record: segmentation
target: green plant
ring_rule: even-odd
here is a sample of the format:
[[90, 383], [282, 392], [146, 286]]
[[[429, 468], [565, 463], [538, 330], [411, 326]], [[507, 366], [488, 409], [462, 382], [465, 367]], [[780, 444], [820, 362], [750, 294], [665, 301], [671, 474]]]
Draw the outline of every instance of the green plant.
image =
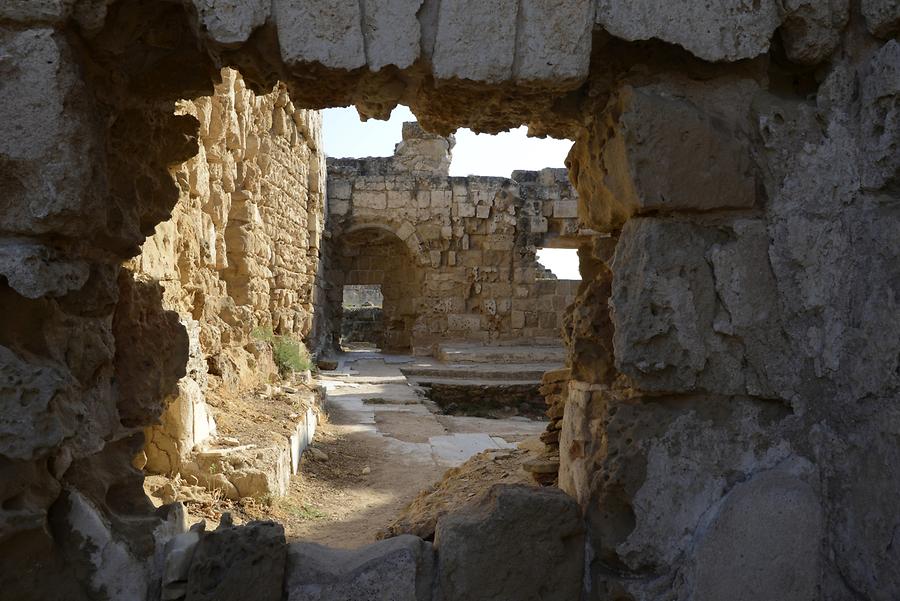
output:
[[281, 377], [287, 377], [295, 372], [311, 369], [312, 363], [309, 353], [302, 341], [288, 335], [275, 335], [270, 327], [256, 327], [250, 332], [253, 338], [270, 344], [273, 352], [273, 357]]
[[307, 370], [311, 368], [312, 362], [308, 351], [302, 342], [287, 336], [276, 336], [273, 341], [273, 355], [276, 364], [282, 377], [286, 377], [292, 373]]

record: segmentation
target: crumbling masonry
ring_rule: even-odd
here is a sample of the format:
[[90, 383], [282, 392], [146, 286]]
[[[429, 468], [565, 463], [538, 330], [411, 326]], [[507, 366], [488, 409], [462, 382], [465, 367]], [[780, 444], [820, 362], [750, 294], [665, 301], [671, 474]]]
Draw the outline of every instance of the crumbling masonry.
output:
[[[899, 413], [900, 182], [900, 9], [894, 0], [538, 1], [253, 0], [248, 2], [176, 1], [13, 0], [0, 4], [0, 397], [0, 597], [12, 599], [155, 599], [160, 598], [273, 599], [386, 597], [408, 599], [894, 599], [900, 596]], [[410, 537], [388, 540], [354, 554], [283, 542], [278, 526], [225, 527], [213, 533], [181, 533], [177, 506], [152, 510], [132, 462], [188, 369], [191, 337], [178, 313], [166, 310], [162, 285], [122, 267], [170, 214], [183, 192], [175, 172], [199, 154], [198, 119], [177, 102], [211, 94], [224, 66], [235, 67], [255, 94], [268, 95], [280, 80], [296, 108], [356, 105], [365, 116], [384, 117], [399, 102], [409, 105], [425, 130], [444, 135], [463, 125], [488, 133], [527, 123], [534, 134], [576, 139], [567, 164], [583, 225], [599, 233], [581, 253], [584, 280], [564, 322], [571, 371], [559, 441], [561, 492], [500, 487], [471, 511], [441, 520], [433, 543]], [[297, 315], [272, 311], [270, 318], [286, 324]]]

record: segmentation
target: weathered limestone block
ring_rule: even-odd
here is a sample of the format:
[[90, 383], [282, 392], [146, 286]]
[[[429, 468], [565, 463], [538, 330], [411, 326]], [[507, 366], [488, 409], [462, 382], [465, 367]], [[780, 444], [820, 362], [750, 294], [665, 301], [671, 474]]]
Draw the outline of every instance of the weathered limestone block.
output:
[[465, 0], [447, 0], [441, 2], [433, 58], [433, 72], [437, 79], [460, 79], [491, 83], [497, 83], [511, 79], [516, 50], [516, 29], [518, 4], [516, 0], [488, 0], [474, 4]]
[[[797, 456], [788, 442], [780, 439], [778, 428], [784, 427], [791, 418], [786, 407], [777, 403], [689, 396], [678, 398], [621, 398], [605, 387], [570, 380], [560, 440], [560, 458], [571, 458], [560, 465], [560, 487], [574, 496], [585, 509], [591, 543], [598, 564], [637, 574], [655, 574], [657, 578], [639, 579], [632, 585], [624, 584], [637, 599], [652, 599], [672, 587], [670, 571], [678, 567], [684, 555], [707, 531], [704, 521], [717, 514], [724, 498], [737, 483], [778, 466], [793, 466], [790, 471], [809, 481], [817, 481], [809, 462]], [[759, 536], [796, 536], [798, 531], [784, 529], [780, 522], [775, 530], [761, 526]], [[743, 544], [732, 540], [736, 554]]]
[[204, 28], [207, 35], [216, 42], [224, 45], [239, 44], [245, 42], [253, 31], [265, 22], [269, 15], [271, 0], [191, 0], [197, 12], [201, 24]]
[[900, 181], [900, 152], [898, 152], [898, 140], [900, 140], [900, 42], [891, 39], [872, 57], [862, 88], [862, 97], [863, 109], [862, 122], [864, 130], [863, 149], [864, 162], [862, 177], [862, 187], [874, 190], [880, 190]]
[[452, 157], [451, 155], [455, 142], [455, 136], [444, 137], [425, 132], [417, 122], [404, 122], [402, 130], [402, 141], [396, 145], [393, 160], [393, 165], [397, 171], [402, 172], [408, 171], [412, 175], [426, 176], [447, 177]]
[[777, 295], [775, 279], [768, 262], [768, 235], [764, 224], [757, 220], [737, 220], [727, 230], [671, 220], [640, 218], [630, 220], [624, 228], [611, 266], [614, 274], [610, 305], [613, 324], [616, 367], [631, 378], [634, 386], [643, 390], [668, 391], [708, 390], [722, 394], [748, 394], [760, 396], [789, 395], [785, 388], [791, 374], [778, 361], [772, 361], [773, 349], [787, 350], [779, 336], [779, 313], [770, 300]]
[[[0, 207], [0, 229], [10, 233], [31, 235], [54, 232], [60, 235], [83, 236], [104, 225], [107, 210], [101, 184], [92, 165], [104, 162], [98, 155], [97, 129], [89, 116], [74, 108], [87, 106], [88, 98], [65, 37], [50, 28], [20, 30], [3, 29], [0, 33], [0, 67], [5, 72], [0, 90], [0, 184], [5, 192]], [[37, 3], [46, 7], [55, 3]]]
[[273, 0], [272, 10], [277, 28], [281, 55], [284, 61], [289, 64], [317, 62], [328, 68], [350, 70], [365, 66], [366, 59], [359, 0]]
[[287, 554], [287, 547], [282, 526], [273, 522], [252, 522], [244, 526], [234, 527], [223, 523], [216, 531], [203, 533], [194, 553], [188, 576], [185, 601], [244, 601], [251, 599], [262, 601], [279, 601], [282, 597], [282, 590]]
[[0, 19], [30, 23], [38, 23], [42, 22], [55, 23], [64, 21], [71, 13], [75, 0], [9, 0], [0, 5]]
[[705, 519], [706, 533], [699, 542], [693, 568], [692, 599], [707, 601], [726, 599], [737, 601], [751, 601], [759, 599], [815, 599], [820, 593], [819, 581], [821, 568], [820, 549], [824, 535], [824, 518], [821, 499], [812, 486], [803, 479], [803, 475], [778, 468], [756, 474], [750, 479], [735, 486], [725, 497], [714, 517]]
[[779, 4], [774, 0], [751, 2], [741, 0], [715, 0], [704, 2], [689, 0], [638, 0], [627, 2], [612, 0], [598, 0], [596, 22], [613, 35], [628, 40], [645, 40], [654, 38], [679, 45], [700, 58], [711, 61], [733, 61], [759, 56], [769, 49], [771, 37], [780, 23]]
[[496, 601], [515, 599], [523, 601], [551, 600], [568, 601], [579, 598], [581, 594], [584, 550], [583, 527], [578, 508], [574, 500], [557, 490], [516, 485], [495, 485], [475, 505], [440, 518], [437, 524], [434, 543], [438, 553], [438, 580], [441, 593], [445, 599], [476, 599]]
[[8, 348], [0, 346], [0, 395], [4, 408], [0, 423], [0, 454], [9, 458], [30, 460], [61, 444], [64, 439], [74, 434], [77, 408], [73, 402], [77, 394], [74, 381], [66, 371], [58, 366], [27, 361]]
[[866, 23], [870, 32], [879, 37], [887, 37], [900, 31], [900, 3], [896, 0], [862, 0], [861, 5], [862, 12], [866, 20]]
[[524, 0], [520, 3], [518, 17], [520, 25], [516, 33], [516, 58], [513, 76], [517, 82], [550, 82], [554, 85], [572, 86], [585, 79], [589, 69], [595, 0]]
[[363, 8], [363, 31], [368, 66], [371, 71], [378, 71], [389, 65], [402, 69], [409, 67], [420, 57], [420, 26], [416, 14], [424, 0], [360, 0]]
[[341, 601], [353, 599], [389, 599], [393, 601], [430, 601], [434, 566], [433, 552], [431, 544], [411, 535], [401, 535], [354, 550], [333, 549], [313, 543], [295, 543], [289, 546], [286, 582], [287, 601]]
[[622, 88], [607, 108], [604, 117], [596, 122], [591, 133], [578, 139], [569, 157], [571, 174], [590, 225], [599, 229], [617, 229], [629, 216], [646, 211], [709, 210], [727, 208], [748, 208], [754, 206], [756, 188], [748, 141], [742, 131], [742, 111], [754, 86], [749, 82], [740, 82], [718, 102], [735, 102], [720, 105], [728, 114], [720, 115], [699, 108], [695, 94], [708, 104], [716, 103], [715, 93], [709, 95], [700, 86], [694, 92], [681, 90], [681, 84]]
[[784, 3], [785, 16], [781, 31], [781, 35], [787, 55], [792, 61], [803, 64], [816, 64], [827, 58], [839, 46], [841, 33], [849, 19], [849, 0], [790, 0]]
[[4, 276], [11, 287], [24, 297], [34, 299], [44, 296], [62, 296], [71, 290], [77, 290], [83, 287], [89, 276], [90, 267], [87, 262], [79, 260], [68, 260], [59, 258], [58, 253], [43, 245], [18, 241], [0, 241], [0, 275]]

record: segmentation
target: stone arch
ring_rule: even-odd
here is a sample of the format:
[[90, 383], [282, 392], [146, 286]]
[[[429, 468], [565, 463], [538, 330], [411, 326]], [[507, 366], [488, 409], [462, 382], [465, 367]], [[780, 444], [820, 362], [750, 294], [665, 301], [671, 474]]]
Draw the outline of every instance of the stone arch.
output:
[[413, 329], [418, 318], [423, 275], [421, 263], [417, 259], [416, 246], [409, 243], [410, 236], [405, 240], [401, 239], [394, 229], [382, 223], [361, 223], [333, 234], [329, 251], [329, 266], [325, 276], [328, 286], [328, 296], [332, 319], [332, 339], [336, 345], [340, 343], [343, 310], [342, 303], [344, 285], [376, 285], [380, 287], [383, 297], [383, 349], [389, 351], [409, 351], [412, 346]]
[[343, 236], [367, 229], [379, 230], [393, 235], [404, 243], [410, 255], [418, 266], [426, 266], [429, 262], [427, 251], [413, 225], [408, 220], [395, 220], [385, 221], [351, 217], [340, 229]]

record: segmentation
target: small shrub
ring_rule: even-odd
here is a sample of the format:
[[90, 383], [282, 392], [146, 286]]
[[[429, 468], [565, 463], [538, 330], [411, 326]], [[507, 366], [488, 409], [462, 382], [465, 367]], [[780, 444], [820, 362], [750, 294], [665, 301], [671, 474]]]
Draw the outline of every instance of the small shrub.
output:
[[286, 378], [293, 373], [311, 369], [312, 363], [309, 353], [302, 341], [287, 335], [275, 335], [270, 327], [256, 327], [251, 332], [251, 337], [257, 340], [271, 344], [274, 360], [281, 376]]
[[272, 342], [274, 360], [282, 377], [286, 377], [293, 373], [307, 370], [311, 368], [312, 362], [308, 351], [302, 342], [287, 336], [275, 336]]

